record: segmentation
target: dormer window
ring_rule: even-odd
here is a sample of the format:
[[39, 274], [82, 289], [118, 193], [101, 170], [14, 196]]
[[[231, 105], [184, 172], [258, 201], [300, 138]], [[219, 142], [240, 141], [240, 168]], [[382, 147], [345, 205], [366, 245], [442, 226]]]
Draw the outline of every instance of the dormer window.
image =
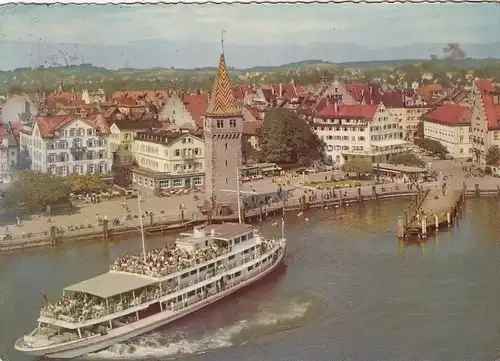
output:
[[236, 128], [236, 121], [235, 119], [231, 119], [229, 123], [231, 129], [232, 128]]
[[216, 124], [217, 128], [224, 128], [224, 120], [217, 120]]

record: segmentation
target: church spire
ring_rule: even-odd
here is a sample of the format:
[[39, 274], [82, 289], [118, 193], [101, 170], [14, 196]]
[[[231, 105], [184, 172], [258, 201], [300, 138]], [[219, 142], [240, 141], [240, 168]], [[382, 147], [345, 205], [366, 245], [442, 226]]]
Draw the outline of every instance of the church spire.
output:
[[224, 54], [222, 51], [220, 58], [217, 74], [214, 81], [206, 113], [207, 116], [226, 116], [239, 115], [240, 113], [235, 101], [225, 60]]

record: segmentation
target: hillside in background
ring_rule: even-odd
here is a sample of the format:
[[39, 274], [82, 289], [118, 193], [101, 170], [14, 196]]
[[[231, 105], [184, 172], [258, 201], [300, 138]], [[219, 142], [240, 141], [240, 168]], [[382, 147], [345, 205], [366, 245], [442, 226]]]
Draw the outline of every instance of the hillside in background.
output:
[[[216, 68], [210, 67], [187, 69], [164, 68], [158, 67], [145, 69], [127, 68], [112, 70], [87, 64], [60, 67], [19, 68], [11, 71], [0, 71], [0, 92], [4, 93], [13, 87], [20, 87], [28, 89], [54, 89], [60, 81], [72, 87], [98, 88], [103, 84], [113, 83], [112, 89], [130, 89], [132, 84], [136, 84], [140, 89], [143, 84], [146, 88], [159, 89], [172, 86], [183, 87], [202, 84], [211, 84]], [[436, 59], [431, 61], [427, 59], [408, 59], [396, 60], [334, 63], [315, 59], [296, 62], [275, 66], [257, 66], [245, 69], [229, 68], [231, 74], [235, 79], [248, 73], [261, 73], [270, 77], [281, 74], [288, 74], [314, 72], [331, 71], [335, 72], [350, 69], [365, 71], [390, 71], [391, 69], [412, 66], [431, 62], [434, 68], [444, 71], [451, 69], [473, 69], [493, 65], [500, 65], [500, 59], [482, 59], [466, 58], [457, 60]], [[109, 91], [110, 87], [101, 86]]]

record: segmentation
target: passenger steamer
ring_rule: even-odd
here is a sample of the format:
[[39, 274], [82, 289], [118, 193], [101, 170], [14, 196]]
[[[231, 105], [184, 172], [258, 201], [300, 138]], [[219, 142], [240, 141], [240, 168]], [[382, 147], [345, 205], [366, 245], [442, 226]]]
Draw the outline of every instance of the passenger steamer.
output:
[[52, 358], [72, 358], [104, 349], [116, 343], [125, 341], [158, 328], [215, 302], [262, 278], [276, 269], [283, 259], [286, 249], [286, 242], [283, 233], [284, 224], [282, 220], [282, 235], [279, 240], [265, 239], [249, 225], [238, 223], [229, 223], [196, 228], [192, 234], [182, 233], [183, 238], [177, 240], [175, 244], [149, 253], [143, 253], [143, 257], [129, 256], [116, 261], [106, 273], [68, 287], [63, 292], [63, 297], [55, 304], [48, 303], [41, 310], [37, 328], [29, 334], [18, 339], [14, 345], [17, 350], [31, 355]]

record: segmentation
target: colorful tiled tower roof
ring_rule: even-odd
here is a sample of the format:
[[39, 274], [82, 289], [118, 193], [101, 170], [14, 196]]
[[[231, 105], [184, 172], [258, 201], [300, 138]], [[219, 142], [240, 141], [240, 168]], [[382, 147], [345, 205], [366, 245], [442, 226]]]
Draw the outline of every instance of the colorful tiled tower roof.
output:
[[206, 111], [206, 116], [226, 116], [239, 115], [240, 111], [237, 106], [235, 101], [225, 60], [224, 54], [222, 52], [220, 59], [217, 73], [210, 96], [208, 107]]

